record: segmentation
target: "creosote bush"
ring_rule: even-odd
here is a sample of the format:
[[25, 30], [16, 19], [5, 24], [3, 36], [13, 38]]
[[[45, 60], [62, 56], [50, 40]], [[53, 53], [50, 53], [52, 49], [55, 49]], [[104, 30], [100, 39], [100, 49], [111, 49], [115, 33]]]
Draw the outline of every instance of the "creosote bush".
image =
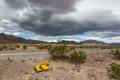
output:
[[85, 53], [80, 51], [78, 52], [73, 50], [75, 49], [72, 47], [71, 47], [64, 45], [55, 45], [57, 46], [52, 46], [49, 50], [53, 60], [54, 60], [58, 59], [56, 60], [60, 59], [64, 60], [68, 60], [74, 63], [81, 63], [85, 62], [85, 61], [87, 57]]
[[8, 46], [7, 45], [3, 45], [4, 50], [5, 49], [8, 49]]
[[20, 45], [16, 45], [16, 48], [20, 48]]
[[120, 60], [120, 49], [118, 48], [114, 49], [116, 50], [111, 50], [111, 53], [109, 54], [112, 54], [116, 60], [117, 59]]
[[65, 59], [69, 56], [67, 56], [68, 50], [66, 45], [57, 45], [49, 49], [51, 55], [53, 60], [58, 59]]
[[0, 47], [0, 51], [2, 51], [4, 49], [1, 45]]
[[9, 47], [10, 50], [16, 50], [16, 47], [11, 45]]
[[27, 47], [29, 46], [25, 45], [24, 44], [23, 49], [27, 49]]
[[75, 51], [71, 53], [70, 56], [70, 60], [75, 63], [81, 63], [85, 62], [85, 61], [87, 57], [85, 53], [80, 51], [79, 52]]
[[120, 80], [120, 64], [112, 63], [111, 65], [110, 63], [110, 68], [108, 70], [109, 75], [110, 79], [115, 80]]

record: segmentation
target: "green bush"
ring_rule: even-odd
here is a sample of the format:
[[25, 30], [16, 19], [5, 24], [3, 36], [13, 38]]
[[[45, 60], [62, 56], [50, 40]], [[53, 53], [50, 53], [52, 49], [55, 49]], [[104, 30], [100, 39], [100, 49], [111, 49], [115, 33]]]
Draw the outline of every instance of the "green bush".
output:
[[69, 56], [67, 56], [67, 50], [68, 52], [67, 47], [66, 45], [57, 45], [49, 49], [50, 53], [52, 57], [52, 59], [55, 59], [53, 60], [58, 59], [65, 59]]
[[110, 65], [110, 69], [109, 67], [108, 71], [110, 79], [119, 80], [120, 80], [120, 64], [113, 63]]
[[0, 47], [0, 51], [2, 51], [4, 49], [1, 45]]
[[45, 46], [43, 45], [40, 45], [36, 46], [37, 48], [41, 50], [41, 49], [45, 49]]
[[85, 62], [85, 61], [87, 57], [85, 53], [80, 51], [79, 52], [75, 51], [72, 53], [71, 52], [70, 59], [71, 61], [75, 63], [81, 63]]
[[101, 46], [101, 49], [106, 49], [106, 46]]
[[9, 46], [9, 49], [12, 50], [16, 50], [15, 46], [11, 46], [13, 45]]
[[113, 50], [112, 49], [110, 54], [111, 54], [115, 57], [113, 58], [120, 60], [120, 49], [116, 48], [118, 49]]
[[29, 46], [25, 45], [24, 44], [23, 49], [27, 49], [27, 47]]
[[8, 49], [8, 46], [7, 45], [3, 45], [4, 50], [5, 49]]
[[16, 45], [16, 48], [20, 48], [20, 45]]
[[[73, 46], [59, 45], [52, 45], [51, 47], [50, 45], [48, 49], [51, 55], [53, 60], [57, 60], [55, 59], [59, 60], [57, 59], [67, 60], [71, 61], [75, 63], [81, 63], [85, 62], [85, 61], [87, 57], [85, 53], [80, 51], [79, 52], [75, 51], [74, 51], [76, 47], [77, 46]], [[78, 47], [79, 49], [79, 46]]]

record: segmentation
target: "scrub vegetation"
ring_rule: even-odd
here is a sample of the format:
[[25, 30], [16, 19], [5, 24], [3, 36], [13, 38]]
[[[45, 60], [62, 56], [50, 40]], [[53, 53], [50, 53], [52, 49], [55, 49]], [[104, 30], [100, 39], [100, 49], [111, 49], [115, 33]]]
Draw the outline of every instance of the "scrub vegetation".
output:
[[118, 48], [114, 50], [113, 51], [112, 49], [110, 54], [112, 54], [114, 58], [120, 60], [120, 49]]
[[[44, 57], [41, 58], [44, 58], [46, 54], [47, 55], [51, 55], [50, 59], [52, 59], [50, 65], [53, 68], [49, 68], [51, 69], [46, 72], [48, 72], [47, 76], [50, 76], [47, 78], [52, 78], [52, 80], [56, 80], [60, 79], [61, 80], [65, 80], [67, 76], [69, 78], [71, 78], [67, 80], [85, 80], [83, 79], [90, 80], [120, 80], [120, 58], [120, 47], [118, 46], [100, 45], [81, 45], [55, 44], [3, 44], [5, 45], [0, 45], [0, 55], [8, 54], [9, 53], [13, 55], [17, 53], [27, 54], [30, 53], [30, 55], [36, 55], [31, 53], [37, 53]], [[35, 58], [31, 59], [31, 56], [27, 61], [25, 60], [24, 59], [25, 56], [22, 57], [20, 57], [21, 59], [20, 63], [17, 63], [17, 67], [12, 67], [14, 66], [12, 65], [16, 66], [16, 64], [13, 64], [17, 62], [16, 57], [15, 59], [10, 57], [6, 58], [6, 62], [1, 61], [1, 63], [11, 67], [7, 67], [7, 70], [2, 67], [0, 67], [2, 71], [0, 72], [6, 72], [5, 75], [0, 75], [0, 78], [2, 80], [1, 76], [5, 78], [7, 78], [7, 75], [10, 75], [11, 72], [13, 74], [16, 75], [15, 71], [19, 73], [16, 74], [21, 74], [23, 76], [25, 75], [23, 67], [28, 69], [29, 71], [31, 73], [25, 72], [31, 75], [32, 71], [34, 70], [32, 65], [36, 64], [40, 62], [41, 61]], [[12, 80], [13, 77], [19, 77], [19, 75], [18, 76], [11, 76], [10, 79]], [[32, 68], [31, 69], [27, 68], [27, 66]], [[75, 73], [75, 76], [73, 76], [73, 73]], [[58, 75], [60, 75], [63, 77], [59, 77]], [[31, 64], [26, 64], [26, 63], [30, 63]], [[16, 71], [14, 69], [16, 68]], [[41, 55], [42, 52], [43, 54]], [[29, 79], [24, 79], [27, 80]], [[45, 51], [45, 55], [44, 54]], [[111, 56], [112, 54], [112, 58]], [[33, 76], [29, 76], [31, 77]], [[22, 78], [21, 80], [23, 80]], [[112, 63], [114, 64], [111, 64]], [[110, 68], [107, 68], [108, 67]], [[21, 72], [22, 71], [24, 72]]]
[[110, 79], [116, 80], [120, 80], [120, 64], [113, 63], [110, 65], [110, 69], [109, 67], [108, 71]]

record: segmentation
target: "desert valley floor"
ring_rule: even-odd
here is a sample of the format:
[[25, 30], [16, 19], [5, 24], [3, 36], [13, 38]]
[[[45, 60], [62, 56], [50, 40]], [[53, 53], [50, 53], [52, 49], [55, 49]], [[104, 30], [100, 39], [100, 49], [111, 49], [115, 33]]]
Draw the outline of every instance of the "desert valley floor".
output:
[[[33, 47], [30, 47], [26, 50], [19, 49], [10, 51], [9, 50], [5, 51], [0, 51], [0, 58], [2, 55], [2, 58], [7, 56], [8, 55], [12, 54], [13, 56], [16, 55], [20, 56], [18, 55], [26, 54], [28, 56], [27, 59], [23, 58], [16, 59], [12, 58], [9, 57], [9, 59], [5, 58], [2, 60], [0, 60], [0, 80], [35, 80], [35, 78], [36, 76], [40, 78], [44, 76], [46, 78], [43, 80], [109, 80], [108, 73], [107, 74], [107, 69], [111, 63], [120, 63], [120, 61], [116, 60], [114, 60], [112, 56], [109, 54], [111, 50], [112, 49], [95, 49], [97, 48], [89, 49], [79, 49], [87, 54], [87, 61], [86, 59], [85, 63], [79, 64], [74, 64], [67, 61], [61, 61], [57, 60], [53, 61], [50, 62], [50, 69], [48, 71], [40, 72], [39, 73], [35, 72], [34, 67], [37, 63], [38, 65], [40, 61], [48, 59], [48, 58], [44, 57], [49, 55], [47, 50], [37, 50], [37, 49]], [[33, 60], [31, 57], [32, 56], [35, 58]], [[38, 58], [39, 56], [42, 57], [41, 59], [39, 58]], [[36, 54], [38, 57], [34, 57]], [[31, 55], [32, 53], [33, 55]], [[39, 52], [39, 55], [38, 54]], [[24, 58], [24, 55], [23, 56]]]

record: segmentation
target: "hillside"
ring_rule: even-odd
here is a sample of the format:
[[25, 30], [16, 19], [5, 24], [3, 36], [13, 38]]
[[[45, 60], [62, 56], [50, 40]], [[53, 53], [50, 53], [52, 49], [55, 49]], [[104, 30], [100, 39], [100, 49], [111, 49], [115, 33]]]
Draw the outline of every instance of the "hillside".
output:
[[116, 46], [120, 46], [120, 43], [111, 43], [111, 45]]
[[63, 40], [56, 42], [59, 44], [80, 44], [78, 42], [74, 41], [72, 41]]
[[21, 37], [19, 37], [15, 36], [2, 33], [0, 33], [0, 44], [9, 44], [22, 43], [29, 43], [33, 44], [42, 43], [47, 43], [43, 41], [31, 40], [27, 40]]
[[80, 44], [85, 45], [104, 45], [108, 44], [101, 41], [93, 40], [88, 40], [80, 42]]
[[7, 43], [5, 44], [16, 43], [26, 43], [27, 41], [23, 38], [15, 36], [9, 35], [2, 33], [0, 33], [0, 44], [1, 44], [5, 43], [3, 44]]
[[[11, 44], [20, 43], [24, 43], [37, 44], [43, 43], [44, 44], [49, 42], [37, 40], [28, 39], [28, 40], [21, 37], [10, 35], [2, 33], [0, 33], [0, 44]], [[73, 41], [61, 40], [62, 41], [55, 42], [51, 42], [52, 45], [52, 43], [55, 44], [75, 44], [88, 45], [106, 45], [107, 43], [101, 41], [93, 40], [87, 40], [80, 42]], [[118, 45], [116, 46], [120, 45], [120, 43], [112, 43], [109, 45]]]

